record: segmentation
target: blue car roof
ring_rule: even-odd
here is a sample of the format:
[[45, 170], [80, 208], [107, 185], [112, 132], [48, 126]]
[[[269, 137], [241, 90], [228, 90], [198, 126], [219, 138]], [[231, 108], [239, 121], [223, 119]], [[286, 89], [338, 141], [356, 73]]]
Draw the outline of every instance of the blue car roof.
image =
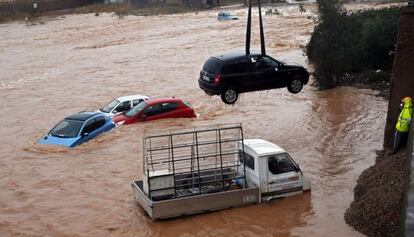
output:
[[96, 116], [94, 115], [102, 114], [98, 112], [78, 112], [80, 113], [73, 114], [65, 118], [66, 119], [72, 120], [85, 121], [92, 117]]

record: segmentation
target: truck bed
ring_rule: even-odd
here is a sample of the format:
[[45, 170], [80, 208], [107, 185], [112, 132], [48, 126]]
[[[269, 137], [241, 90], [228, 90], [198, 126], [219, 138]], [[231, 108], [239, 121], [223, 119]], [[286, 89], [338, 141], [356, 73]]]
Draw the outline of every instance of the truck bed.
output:
[[207, 212], [239, 206], [247, 205], [260, 202], [259, 191], [258, 187], [252, 187], [205, 194], [191, 196], [178, 198], [173, 198], [165, 200], [157, 201], [150, 200], [143, 192], [143, 180], [137, 180], [132, 183], [133, 194], [134, 198], [138, 201], [147, 214], [154, 220], [159, 219], [164, 219]]

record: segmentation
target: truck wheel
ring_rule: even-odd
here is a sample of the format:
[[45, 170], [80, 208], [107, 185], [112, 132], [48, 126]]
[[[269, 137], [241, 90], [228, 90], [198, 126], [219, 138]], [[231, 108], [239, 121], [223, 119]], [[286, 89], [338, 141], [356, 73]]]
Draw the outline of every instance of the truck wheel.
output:
[[238, 97], [238, 93], [237, 92], [234, 88], [228, 87], [221, 92], [221, 98], [224, 103], [229, 104], [233, 104], [237, 101]]
[[302, 78], [298, 75], [297, 75], [292, 79], [287, 86], [288, 91], [294, 94], [296, 94], [300, 92], [302, 90], [303, 86], [303, 82], [300, 79]]

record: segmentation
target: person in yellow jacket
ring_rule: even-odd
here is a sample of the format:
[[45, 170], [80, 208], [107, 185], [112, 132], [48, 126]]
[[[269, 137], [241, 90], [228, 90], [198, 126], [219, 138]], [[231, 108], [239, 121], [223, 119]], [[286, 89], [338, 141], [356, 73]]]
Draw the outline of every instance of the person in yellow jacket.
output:
[[393, 153], [396, 153], [399, 149], [400, 148], [405, 145], [408, 136], [411, 120], [412, 120], [413, 110], [412, 98], [410, 97], [406, 97], [402, 99], [402, 110], [399, 115], [398, 120], [396, 125], [396, 129], [394, 142]]

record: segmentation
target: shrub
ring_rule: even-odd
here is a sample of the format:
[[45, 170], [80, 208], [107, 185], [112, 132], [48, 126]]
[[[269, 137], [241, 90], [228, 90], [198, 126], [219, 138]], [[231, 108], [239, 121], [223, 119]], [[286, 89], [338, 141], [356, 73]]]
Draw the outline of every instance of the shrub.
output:
[[399, 9], [395, 8], [373, 9], [363, 11], [353, 12], [346, 11], [339, 0], [317, 0], [319, 7], [319, 18], [310, 41], [306, 47], [306, 53], [310, 62], [314, 64], [315, 68], [314, 74], [317, 84], [320, 89], [332, 88], [346, 81], [346, 75], [358, 73], [371, 70], [377, 70], [388, 71], [392, 69], [393, 55], [398, 25]]
[[304, 13], [302, 12], [306, 12], [306, 10], [303, 3], [299, 3], [298, 7], [299, 5], [299, 12]]

